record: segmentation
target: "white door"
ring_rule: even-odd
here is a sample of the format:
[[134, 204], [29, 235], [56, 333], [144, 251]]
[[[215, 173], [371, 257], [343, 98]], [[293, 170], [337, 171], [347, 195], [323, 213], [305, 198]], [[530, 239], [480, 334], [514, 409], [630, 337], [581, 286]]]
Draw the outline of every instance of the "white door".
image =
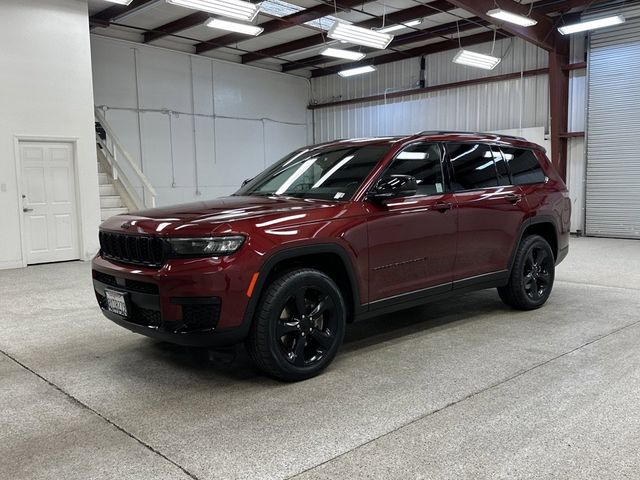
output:
[[76, 208], [76, 191], [74, 169], [74, 148], [72, 143], [60, 142], [19, 142], [22, 183], [22, 204], [24, 219], [24, 244], [28, 264], [71, 260], [79, 258], [78, 231]]

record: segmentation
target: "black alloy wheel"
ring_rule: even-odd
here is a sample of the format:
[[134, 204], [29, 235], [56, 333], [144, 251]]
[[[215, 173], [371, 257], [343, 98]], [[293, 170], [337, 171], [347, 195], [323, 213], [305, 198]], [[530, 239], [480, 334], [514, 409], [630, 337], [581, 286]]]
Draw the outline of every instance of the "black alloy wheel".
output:
[[317, 288], [303, 286], [293, 293], [282, 310], [276, 324], [276, 336], [279, 342], [280, 350], [286, 360], [296, 366], [310, 366], [322, 360], [333, 344], [336, 338], [337, 324], [335, 305], [331, 297]]

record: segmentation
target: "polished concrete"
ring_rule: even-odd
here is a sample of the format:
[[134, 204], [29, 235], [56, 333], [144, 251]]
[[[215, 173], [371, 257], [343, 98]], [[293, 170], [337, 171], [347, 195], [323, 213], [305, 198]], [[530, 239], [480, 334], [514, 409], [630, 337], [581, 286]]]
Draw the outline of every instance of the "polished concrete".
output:
[[534, 312], [515, 312], [502, 305], [493, 289], [352, 325], [339, 357], [323, 375], [302, 383], [283, 384], [260, 375], [241, 350], [235, 359], [221, 354], [211, 358], [199, 352], [159, 343], [125, 331], [102, 317], [92, 295], [89, 264], [76, 262], [0, 272], [0, 477], [10, 479], [58, 479], [125, 478], [129, 479], [334, 478], [426, 479], [531, 478], [638, 478], [640, 465], [640, 248], [640, 241], [573, 238], [568, 259], [558, 267], [554, 292], [546, 307]]

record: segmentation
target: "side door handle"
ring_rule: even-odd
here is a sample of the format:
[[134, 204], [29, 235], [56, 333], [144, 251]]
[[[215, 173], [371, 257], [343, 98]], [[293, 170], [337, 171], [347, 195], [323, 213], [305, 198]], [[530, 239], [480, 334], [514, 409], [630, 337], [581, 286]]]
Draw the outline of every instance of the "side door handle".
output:
[[453, 205], [451, 202], [437, 202], [436, 204], [435, 202], [433, 209], [443, 213], [448, 210], [452, 209]]
[[31, 212], [35, 209], [29, 208], [23, 208], [23, 212]]
[[518, 203], [522, 200], [522, 195], [518, 194], [510, 193], [506, 195], [506, 199], [514, 205]]

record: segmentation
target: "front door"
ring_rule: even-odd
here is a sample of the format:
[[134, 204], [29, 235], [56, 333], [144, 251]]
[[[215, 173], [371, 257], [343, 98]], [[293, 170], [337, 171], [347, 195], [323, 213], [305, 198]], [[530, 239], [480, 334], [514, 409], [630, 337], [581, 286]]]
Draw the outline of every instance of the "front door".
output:
[[27, 264], [72, 260], [79, 258], [78, 231], [76, 208], [76, 191], [74, 169], [73, 143], [58, 142], [19, 142], [22, 183], [22, 213], [24, 217], [24, 242]]
[[415, 195], [378, 202], [369, 203], [370, 213], [368, 223], [369, 247], [369, 298], [372, 303], [395, 297], [401, 302], [407, 294], [414, 293], [418, 296], [436, 290], [430, 287], [440, 287], [445, 290], [450, 289], [452, 280], [452, 272], [455, 255], [456, 227], [456, 210], [452, 194], [447, 192], [443, 176], [441, 145], [433, 143], [418, 143], [409, 146], [399, 152], [384, 175], [396, 174], [413, 175], [419, 185]]
[[[505, 160], [499, 149], [476, 143], [447, 143], [445, 146], [452, 170], [451, 184], [458, 207], [458, 227], [457, 252], [454, 270], [454, 282], [490, 274], [502, 275], [507, 270], [510, 256], [522, 223], [527, 213], [526, 201], [520, 187], [512, 185]], [[481, 281], [482, 277], [474, 280]]]

